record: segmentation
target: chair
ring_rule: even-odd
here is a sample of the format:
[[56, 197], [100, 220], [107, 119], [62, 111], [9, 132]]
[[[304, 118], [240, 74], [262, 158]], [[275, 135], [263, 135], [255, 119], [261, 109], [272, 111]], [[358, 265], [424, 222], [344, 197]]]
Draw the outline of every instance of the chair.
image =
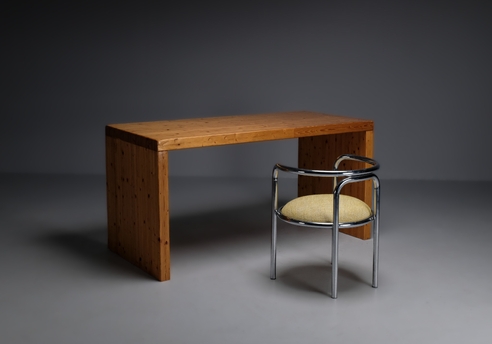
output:
[[[272, 183], [272, 228], [270, 278], [276, 280], [277, 236], [277, 218], [293, 225], [311, 227], [332, 229], [332, 266], [331, 297], [337, 299], [339, 236], [339, 229], [358, 227], [372, 222], [373, 256], [372, 287], [377, 288], [378, 284], [379, 244], [380, 181], [374, 172], [379, 169], [379, 164], [375, 160], [357, 155], [346, 154], [338, 157], [334, 165], [334, 170], [327, 171], [323, 170], [311, 170], [285, 166], [277, 163], [273, 168]], [[282, 207], [278, 207], [278, 189], [279, 171], [309, 177], [334, 177], [333, 193], [303, 196], [293, 199]], [[371, 207], [359, 199], [351, 196], [341, 195], [342, 188], [349, 183], [363, 182], [367, 180], [372, 180], [372, 202]], [[351, 160], [365, 163], [371, 166], [363, 169], [338, 170], [339, 165], [345, 160]], [[340, 177], [344, 178], [337, 182]]]

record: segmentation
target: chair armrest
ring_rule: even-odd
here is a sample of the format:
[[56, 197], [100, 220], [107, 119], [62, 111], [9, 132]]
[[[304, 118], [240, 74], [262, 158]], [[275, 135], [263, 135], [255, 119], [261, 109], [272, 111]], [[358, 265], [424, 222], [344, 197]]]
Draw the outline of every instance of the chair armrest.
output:
[[345, 160], [357, 161], [365, 163], [372, 165], [372, 167], [368, 169], [372, 171], [378, 170], [380, 167], [379, 163], [373, 159], [362, 156], [355, 155], [351, 154], [344, 154], [340, 156], [339, 156], [336, 161], [334, 165], [335, 170], [337, 170], [341, 162]]

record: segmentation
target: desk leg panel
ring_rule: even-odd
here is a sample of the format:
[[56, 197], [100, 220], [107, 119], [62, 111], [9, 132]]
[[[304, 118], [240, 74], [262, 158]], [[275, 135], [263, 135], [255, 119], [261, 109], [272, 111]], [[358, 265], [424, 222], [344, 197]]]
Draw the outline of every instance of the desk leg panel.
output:
[[[299, 164], [300, 168], [317, 169], [333, 169], [333, 165], [337, 157], [342, 154], [355, 154], [369, 157], [373, 157], [373, 131], [367, 131], [363, 132], [357, 132], [327, 135], [299, 138], [298, 144]], [[300, 176], [298, 179], [298, 196], [313, 194], [326, 193], [333, 193], [333, 179], [329, 178], [324, 178], [304, 177]], [[355, 183], [349, 184], [343, 188], [342, 193], [354, 196], [363, 200], [370, 205], [372, 201], [371, 192], [371, 181], [361, 183]], [[371, 228], [369, 224], [364, 226], [342, 230], [341, 231], [347, 234], [363, 239], [369, 239], [371, 236]], [[341, 164], [340, 169], [349, 168], [363, 168], [364, 164], [348, 161]]]
[[168, 194], [168, 155], [166, 151], [158, 152], [110, 137], [106, 137], [106, 166], [107, 188], [108, 236], [108, 248], [161, 281], [170, 279], [169, 209]]

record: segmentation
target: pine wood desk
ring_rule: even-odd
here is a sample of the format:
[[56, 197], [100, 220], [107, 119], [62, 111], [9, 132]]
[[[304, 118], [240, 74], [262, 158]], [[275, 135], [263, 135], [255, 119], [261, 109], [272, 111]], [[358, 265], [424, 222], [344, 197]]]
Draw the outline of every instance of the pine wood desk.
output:
[[[315, 169], [331, 169], [335, 159], [339, 154], [350, 153], [373, 157], [373, 121], [303, 111], [250, 115], [106, 125], [106, 167], [107, 189], [108, 245], [110, 249], [161, 281], [170, 279], [169, 199], [168, 186], [168, 151], [173, 150], [273, 140], [298, 138], [298, 161], [300, 167]], [[300, 178], [298, 182], [298, 195], [327, 192], [333, 186], [328, 178]], [[370, 202], [370, 184], [357, 183], [346, 186], [346, 192]], [[364, 239], [370, 238], [370, 227], [365, 226], [346, 230], [348, 234]], [[265, 171], [266, 177], [271, 171]]]

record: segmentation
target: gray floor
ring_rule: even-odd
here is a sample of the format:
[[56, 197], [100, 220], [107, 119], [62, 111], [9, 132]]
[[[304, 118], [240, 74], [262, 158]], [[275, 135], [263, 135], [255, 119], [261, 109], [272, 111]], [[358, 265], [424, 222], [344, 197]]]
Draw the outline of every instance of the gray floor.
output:
[[[158, 282], [106, 249], [106, 239], [104, 177], [33, 176], [3, 175], [0, 180], [0, 333], [2, 343], [359, 343], [490, 343], [492, 339], [492, 231], [488, 217], [492, 211], [492, 183], [425, 182], [383, 181], [380, 288], [371, 289], [371, 242], [341, 235], [339, 298], [333, 301], [329, 296], [330, 276], [330, 232], [280, 225], [278, 280], [269, 280], [269, 179], [228, 180], [192, 178], [171, 180], [172, 281]], [[283, 194], [289, 194], [294, 188], [288, 180]]]

